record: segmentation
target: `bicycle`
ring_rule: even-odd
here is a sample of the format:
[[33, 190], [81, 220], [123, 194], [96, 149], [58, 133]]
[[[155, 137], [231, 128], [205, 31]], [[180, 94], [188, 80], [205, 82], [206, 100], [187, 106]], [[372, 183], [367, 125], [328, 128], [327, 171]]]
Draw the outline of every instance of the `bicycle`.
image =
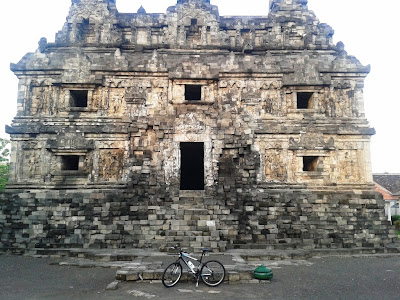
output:
[[[189, 255], [182, 249], [175, 246], [171, 248], [175, 250], [179, 249], [179, 255], [178, 259], [174, 262], [167, 266], [163, 273], [162, 278], [162, 282], [165, 287], [172, 287], [178, 283], [181, 278], [182, 274], [182, 266], [180, 262], [183, 261], [184, 264], [193, 275], [196, 280], [196, 287], [198, 287], [200, 277], [206, 285], [213, 287], [217, 286], [222, 283], [225, 277], [225, 268], [221, 262], [214, 260], [212, 260], [202, 263], [203, 258], [206, 253], [209, 252], [209, 248], [203, 248], [201, 258], [197, 259]], [[197, 261], [198, 263], [197, 268], [192, 261]]]

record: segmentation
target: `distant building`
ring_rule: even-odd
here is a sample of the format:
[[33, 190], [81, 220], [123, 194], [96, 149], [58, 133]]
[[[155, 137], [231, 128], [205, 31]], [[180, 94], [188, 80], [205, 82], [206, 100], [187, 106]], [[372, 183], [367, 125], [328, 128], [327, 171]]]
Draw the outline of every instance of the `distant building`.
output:
[[399, 207], [400, 201], [400, 174], [395, 174], [385, 173], [383, 174], [373, 174], [373, 178], [375, 185], [375, 190], [383, 195], [385, 202], [385, 213], [388, 217], [389, 221], [393, 215], [400, 215], [400, 211]]
[[333, 44], [333, 28], [320, 22], [308, 8], [306, 0], [272, 0], [265, 16], [232, 17], [219, 15], [218, 8], [207, 0], [179, 0], [163, 14], [148, 14], [142, 6], [137, 13], [118, 13], [115, 0], [73, 0], [67, 20], [53, 44], [41, 39], [37, 52], [28, 54], [10, 68], [19, 79], [17, 115], [7, 130], [11, 137], [12, 149], [9, 187], [0, 197], [0, 248], [81, 247], [87, 248], [150, 247], [164, 248], [177, 243], [190, 248], [210, 247], [217, 251], [233, 248], [309, 249], [370, 247], [381, 248], [393, 241], [387, 229], [383, 200], [374, 191], [370, 161], [370, 137], [376, 133], [365, 118], [363, 94], [364, 80], [371, 69], [346, 52], [343, 43]]

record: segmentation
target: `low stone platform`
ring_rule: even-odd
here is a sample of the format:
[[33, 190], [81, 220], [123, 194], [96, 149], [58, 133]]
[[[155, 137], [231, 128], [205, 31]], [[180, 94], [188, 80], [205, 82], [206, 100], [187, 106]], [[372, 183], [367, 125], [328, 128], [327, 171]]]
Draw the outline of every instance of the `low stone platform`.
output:
[[[157, 257], [146, 257], [138, 258], [134, 261], [126, 264], [119, 270], [117, 271], [116, 278], [117, 280], [128, 281], [134, 281], [139, 282], [144, 281], [157, 282], [161, 282], [162, 275], [166, 266], [177, 259], [177, 255], [167, 255], [169, 256]], [[225, 280], [231, 284], [242, 282], [245, 283], [258, 283], [261, 281], [253, 279], [252, 271], [254, 270], [253, 264], [249, 264], [238, 255], [225, 253], [223, 254], [211, 254], [203, 258], [203, 262], [210, 260], [218, 260], [224, 264], [226, 271], [226, 275]], [[195, 282], [193, 275], [187, 271], [184, 265], [183, 268], [183, 274], [181, 280], [186, 282], [191, 281]]]

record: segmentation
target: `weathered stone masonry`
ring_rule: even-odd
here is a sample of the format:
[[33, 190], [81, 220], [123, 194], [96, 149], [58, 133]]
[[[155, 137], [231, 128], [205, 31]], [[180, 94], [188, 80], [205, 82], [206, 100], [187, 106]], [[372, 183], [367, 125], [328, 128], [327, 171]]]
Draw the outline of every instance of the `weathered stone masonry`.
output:
[[369, 69], [347, 54], [342, 43], [332, 44], [332, 28], [321, 23], [308, 8], [306, 0], [271, 0], [269, 16], [263, 17], [222, 17], [209, 0], [179, 0], [163, 14], [147, 14], [142, 7], [136, 14], [122, 14], [117, 11], [115, 0], [73, 0], [66, 23], [52, 44], [42, 39], [36, 52], [27, 54], [18, 64], [12, 64], [11, 69], [19, 79], [18, 112], [11, 126], [6, 128], [12, 139], [11, 177], [7, 192], [0, 197], [1, 248], [82, 247], [163, 247], [175, 243], [194, 248], [208, 246], [221, 251], [229, 247], [278, 248], [328, 248], [381, 247], [394, 237], [384, 218], [383, 200], [375, 197], [370, 168], [369, 141], [374, 132], [364, 118], [363, 85]]

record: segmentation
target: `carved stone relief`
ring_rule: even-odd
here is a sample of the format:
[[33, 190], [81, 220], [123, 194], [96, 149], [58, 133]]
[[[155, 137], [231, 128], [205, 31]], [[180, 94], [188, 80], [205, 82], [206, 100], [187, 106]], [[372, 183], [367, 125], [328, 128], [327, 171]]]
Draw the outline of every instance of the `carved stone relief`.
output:
[[330, 150], [328, 151], [336, 150], [335, 144], [335, 140], [332, 138], [326, 139], [323, 134], [317, 130], [317, 128], [310, 124], [306, 132], [301, 133], [299, 138], [297, 140], [293, 137], [289, 137], [289, 150], [299, 150], [303, 149], [308, 150]]
[[341, 183], [359, 183], [361, 179], [360, 172], [359, 159], [359, 155], [357, 150], [342, 150], [338, 152], [338, 170], [339, 175], [338, 182]]
[[59, 134], [54, 138], [50, 138], [47, 142], [46, 148], [50, 150], [87, 150], [87, 151], [95, 149], [94, 140], [89, 140], [84, 137], [84, 133], [76, 132], [64, 132]]
[[34, 181], [38, 178], [34, 178], [41, 175], [41, 161], [40, 152], [32, 149], [33, 150], [23, 150], [21, 156], [22, 160], [20, 165], [21, 167], [21, 177], [31, 181]]
[[206, 129], [206, 125], [204, 121], [205, 120], [200, 119], [198, 115], [194, 113], [188, 113], [183, 115], [179, 116], [179, 119], [176, 120], [175, 125], [175, 131], [178, 133], [204, 133]]
[[116, 116], [122, 116], [124, 115], [125, 107], [126, 109], [124, 98], [125, 94], [125, 90], [122, 88], [110, 88], [108, 91], [109, 109], [109, 113]]
[[101, 149], [99, 156], [99, 174], [100, 180], [111, 180], [115, 181], [120, 178], [123, 172], [124, 153], [124, 149]]
[[265, 152], [265, 178], [267, 181], [271, 180], [275, 180], [284, 181], [286, 178], [286, 168], [284, 164], [283, 153], [283, 151], [279, 149], [267, 149]]

